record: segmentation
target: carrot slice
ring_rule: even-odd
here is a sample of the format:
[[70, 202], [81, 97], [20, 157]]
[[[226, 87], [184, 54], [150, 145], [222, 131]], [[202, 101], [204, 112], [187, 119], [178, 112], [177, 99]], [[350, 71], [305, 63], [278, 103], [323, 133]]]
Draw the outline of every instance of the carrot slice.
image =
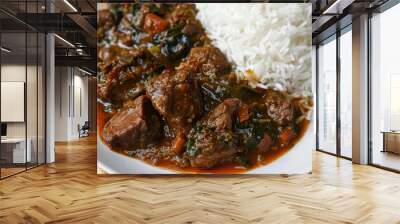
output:
[[296, 135], [296, 134], [292, 128], [288, 127], [289, 128], [284, 128], [280, 133], [278, 137], [280, 145], [283, 147], [284, 147], [290, 144], [290, 142]]
[[259, 151], [260, 152], [264, 152], [268, 151], [271, 145], [272, 141], [271, 137], [267, 134], [269, 133], [264, 133], [264, 135], [260, 142], [258, 143], [257, 148]]
[[174, 140], [173, 144], [172, 149], [175, 154], [176, 155], [181, 154], [184, 149], [185, 142], [185, 140], [186, 142], [185, 137], [183, 133], [179, 133]]
[[239, 115], [239, 119], [240, 123], [241, 123], [248, 120], [250, 116], [249, 113], [249, 109], [248, 105], [243, 103], [239, 109], [238, 113]]
[[151, 34], [154, 34], [159, 33], [164, 30], [168, 27], [168, 22], [155, 14], [151, 13], [147, 13], [145, 16], [144, 23], [144, 27], [143, 27], [145, 31]]

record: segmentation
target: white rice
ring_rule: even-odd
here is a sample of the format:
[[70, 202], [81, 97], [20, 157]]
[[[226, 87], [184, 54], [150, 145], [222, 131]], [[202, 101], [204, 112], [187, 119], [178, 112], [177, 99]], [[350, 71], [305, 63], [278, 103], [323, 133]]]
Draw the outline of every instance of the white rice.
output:
[[197, 17], [201, 22], [214, 45], [220, 49], [236, 67], [240, 77], [249, 80], [250, 85], [287, 91], [297, 96], [311, 96], [311, 4], [303, 3], [280, 4], [276, 3], [197, 3], [196, 6], [199, 11]]

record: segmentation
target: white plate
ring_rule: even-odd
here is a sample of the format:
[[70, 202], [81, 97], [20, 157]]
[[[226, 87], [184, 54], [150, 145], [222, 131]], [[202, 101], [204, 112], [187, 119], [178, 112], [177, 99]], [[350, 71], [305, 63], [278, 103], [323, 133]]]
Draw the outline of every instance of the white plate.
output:
[[[302, 174], [311, 172], [312, 166], [312, 151], [315, 146], [314, 129], [314, 118], [309, 125], [303, 137], [298, 141], [296, 145], [283, 155], [271, 163], [248, 171], [244, 174]], [[115, 152], [110, 149], [97, 137], [97, 167], [109, 174], [176, 174], [183, 173], [174, 170], [170, 170], [163, 168], [150, 165], [140, 160], [129, 157]]]

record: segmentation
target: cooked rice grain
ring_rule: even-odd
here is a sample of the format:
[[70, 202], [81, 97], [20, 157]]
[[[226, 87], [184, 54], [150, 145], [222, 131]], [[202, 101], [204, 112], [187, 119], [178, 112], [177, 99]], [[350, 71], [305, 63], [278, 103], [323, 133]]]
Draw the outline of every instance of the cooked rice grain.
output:
[[311, 4], [303, 3], [282, 4], [278, 3], [229, 3], [197, 3], [196, 6], [199, 11], [197, 16], [205, 28], [214, 45], [227, 55], [230, 61], [235, 64], [240, 77], [249, 80], [250, 85], [287, 91], [296, 96], [311, 96], [311, 29]]

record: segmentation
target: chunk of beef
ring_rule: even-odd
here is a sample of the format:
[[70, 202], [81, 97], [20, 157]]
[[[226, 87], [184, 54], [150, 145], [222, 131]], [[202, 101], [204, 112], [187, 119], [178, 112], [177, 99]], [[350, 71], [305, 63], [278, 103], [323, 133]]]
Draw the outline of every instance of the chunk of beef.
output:
[[109, 30], [111, 28], [115, 25], [115, 16], [110, 9], [104, 9], [97, 12], [97, 23], [99, 27], [103, 27], [105, 30]]
[[194, 46], [198, 46], [205, 42], [207, 39], [205, 32], [201, 24], [196, 18], [196, 10], [194, 4], [178, 4], [173, 7], [171, 12], [165, 16], [171, 26], [176, 27], [181, 27], [182, 31], [186, 35], [191, 38]]
[[187, 124], [191, 124], [194, 119], [202, 114], [202, 103], [198, 85], [196, 80], [189, 74], [178, 73], [174, 74], [174, 72], [170, 70], [165, 70], [162, 74], [150, 80], [146, 85], [146, 92], [153, 104], [160, 114], [164, 116], [172, 128], [179, 126], [184, 126]]
[[171, 12], [167, 15], [166, 16], [167, 20], [172, 24], [176, 26], [177, 25], [184, 25], [188, 23], [192, 20], [195, 20], [196, 16], [196, 10], [194, 5], [192, 4], [178, 4], [174, 6]]
[[230, 71], [231, 66], [223, 53], [219, 49], [214, 47], [207, 46], [205, 47], [200, 47], [192, 48], [188, 57], [187, 61], [181, 64], [178, 68], [178, 70], [189, 71], [193, 73], [200, 73], [208, 77], [214, 77], [217, 75], [221, 75], [225, 73]]
[[243, 152], [243, 148], [240, 147], [237, 136], [232, 132], [233, 121], [237, 115], [237, 112], [241, 105], [241, 101], [235, 98], [230, 98], [225, 100], [220, 104], [203, 119], [199, 125], [193, 129], [190, 132], [185, 155], [189, 160], [192, 167], [201, 168], [210, 168], [233, 160], [238, 153]]
[[139, 95], [144, 92], [144, 88], [141, 82], [157, 72], [160, 67], [160, 65], [153, 61], [151, 54], [144, 49], [138, 49], [131, 52], [131, 56], [119, 59], [107, 65], [108, 68], [103, 68], [99, 76], [98, 89], [99, 97], [104, 100], [122, 104], [125, 101], [134, 99]]
[[268, 90], [264, 97], [265, 103], [267, 107], [267, 113], [270, 118], [279, 125], [285, 125], [291, 122], [293, 122], [295, 115], [295, 108], [291, 101], [288, 99], [282, 94], [276, 91], [270, 90]]
[[264, 133], [263, 137], [262, 138], [259, 143], [258, 143], [256, 147], [259, 153], [260, 152], [265, 152], [269, 150], [272, 144], [273, 143], [271, 138], [269, 134], [268, 133]]
[[168, 13], [171, 11], [172, 5], [172, 4], [151, 3], [150, 3], [141, 3], [140, 6], [140, 12], [144, 14], [151, 13], [153, 13], [159, 16], [163, 17]]
[[235, 98], [230, 98], [225, 100], [220, 104], [209, 114], [205, 124], [212, 129], [216, 130], [215, 131], [221, 133], [219, 132], [229, 131], [232, 129], [233, 117], [235, 112], [237, 112], [240, 107], [241, 103], [242, 104], [240, 100]]
[[148, 98], [144, 95], [137, 98], [129, 104], [126, 104], [130, 107], [128, 107], [116, 113], [105, 125], [102, 133], [105, 141], [113, 146], [140, 148], [146, 147], [150, 144], [155, 142], [160, 135], [161, 131], [161, 120], [159, 116], [152, 106]]
[[176, 154], [179, 154], [183, 148], [182, 139], [185, 139], [186, 131], [190, 125], [194, 120], [202, 115], [203, 111], [201, 94], [196, 79], [189, 73], [179, 73], [173, 74], [176, 72], [169, 70], [165, 70], [162, 74], [148, 81], [146, 85], [146, 92], [152, 103], [156, 109], [166, 120], [169, 126], [171, 127], [177, 138], [176, 140], [174, 150]]
[[97, 12], [97, 22], [98, 26], [97, 33], [97, 40], [98, 40], [100, 44], [103, 40], [108, 39], [109, 39], [107, 34], [106, 36], [107, 31], [111, 29], [115, 26], [115, 19], [116, 19], [114, 15], [111, 11], [110, 9], [105, 9]]

